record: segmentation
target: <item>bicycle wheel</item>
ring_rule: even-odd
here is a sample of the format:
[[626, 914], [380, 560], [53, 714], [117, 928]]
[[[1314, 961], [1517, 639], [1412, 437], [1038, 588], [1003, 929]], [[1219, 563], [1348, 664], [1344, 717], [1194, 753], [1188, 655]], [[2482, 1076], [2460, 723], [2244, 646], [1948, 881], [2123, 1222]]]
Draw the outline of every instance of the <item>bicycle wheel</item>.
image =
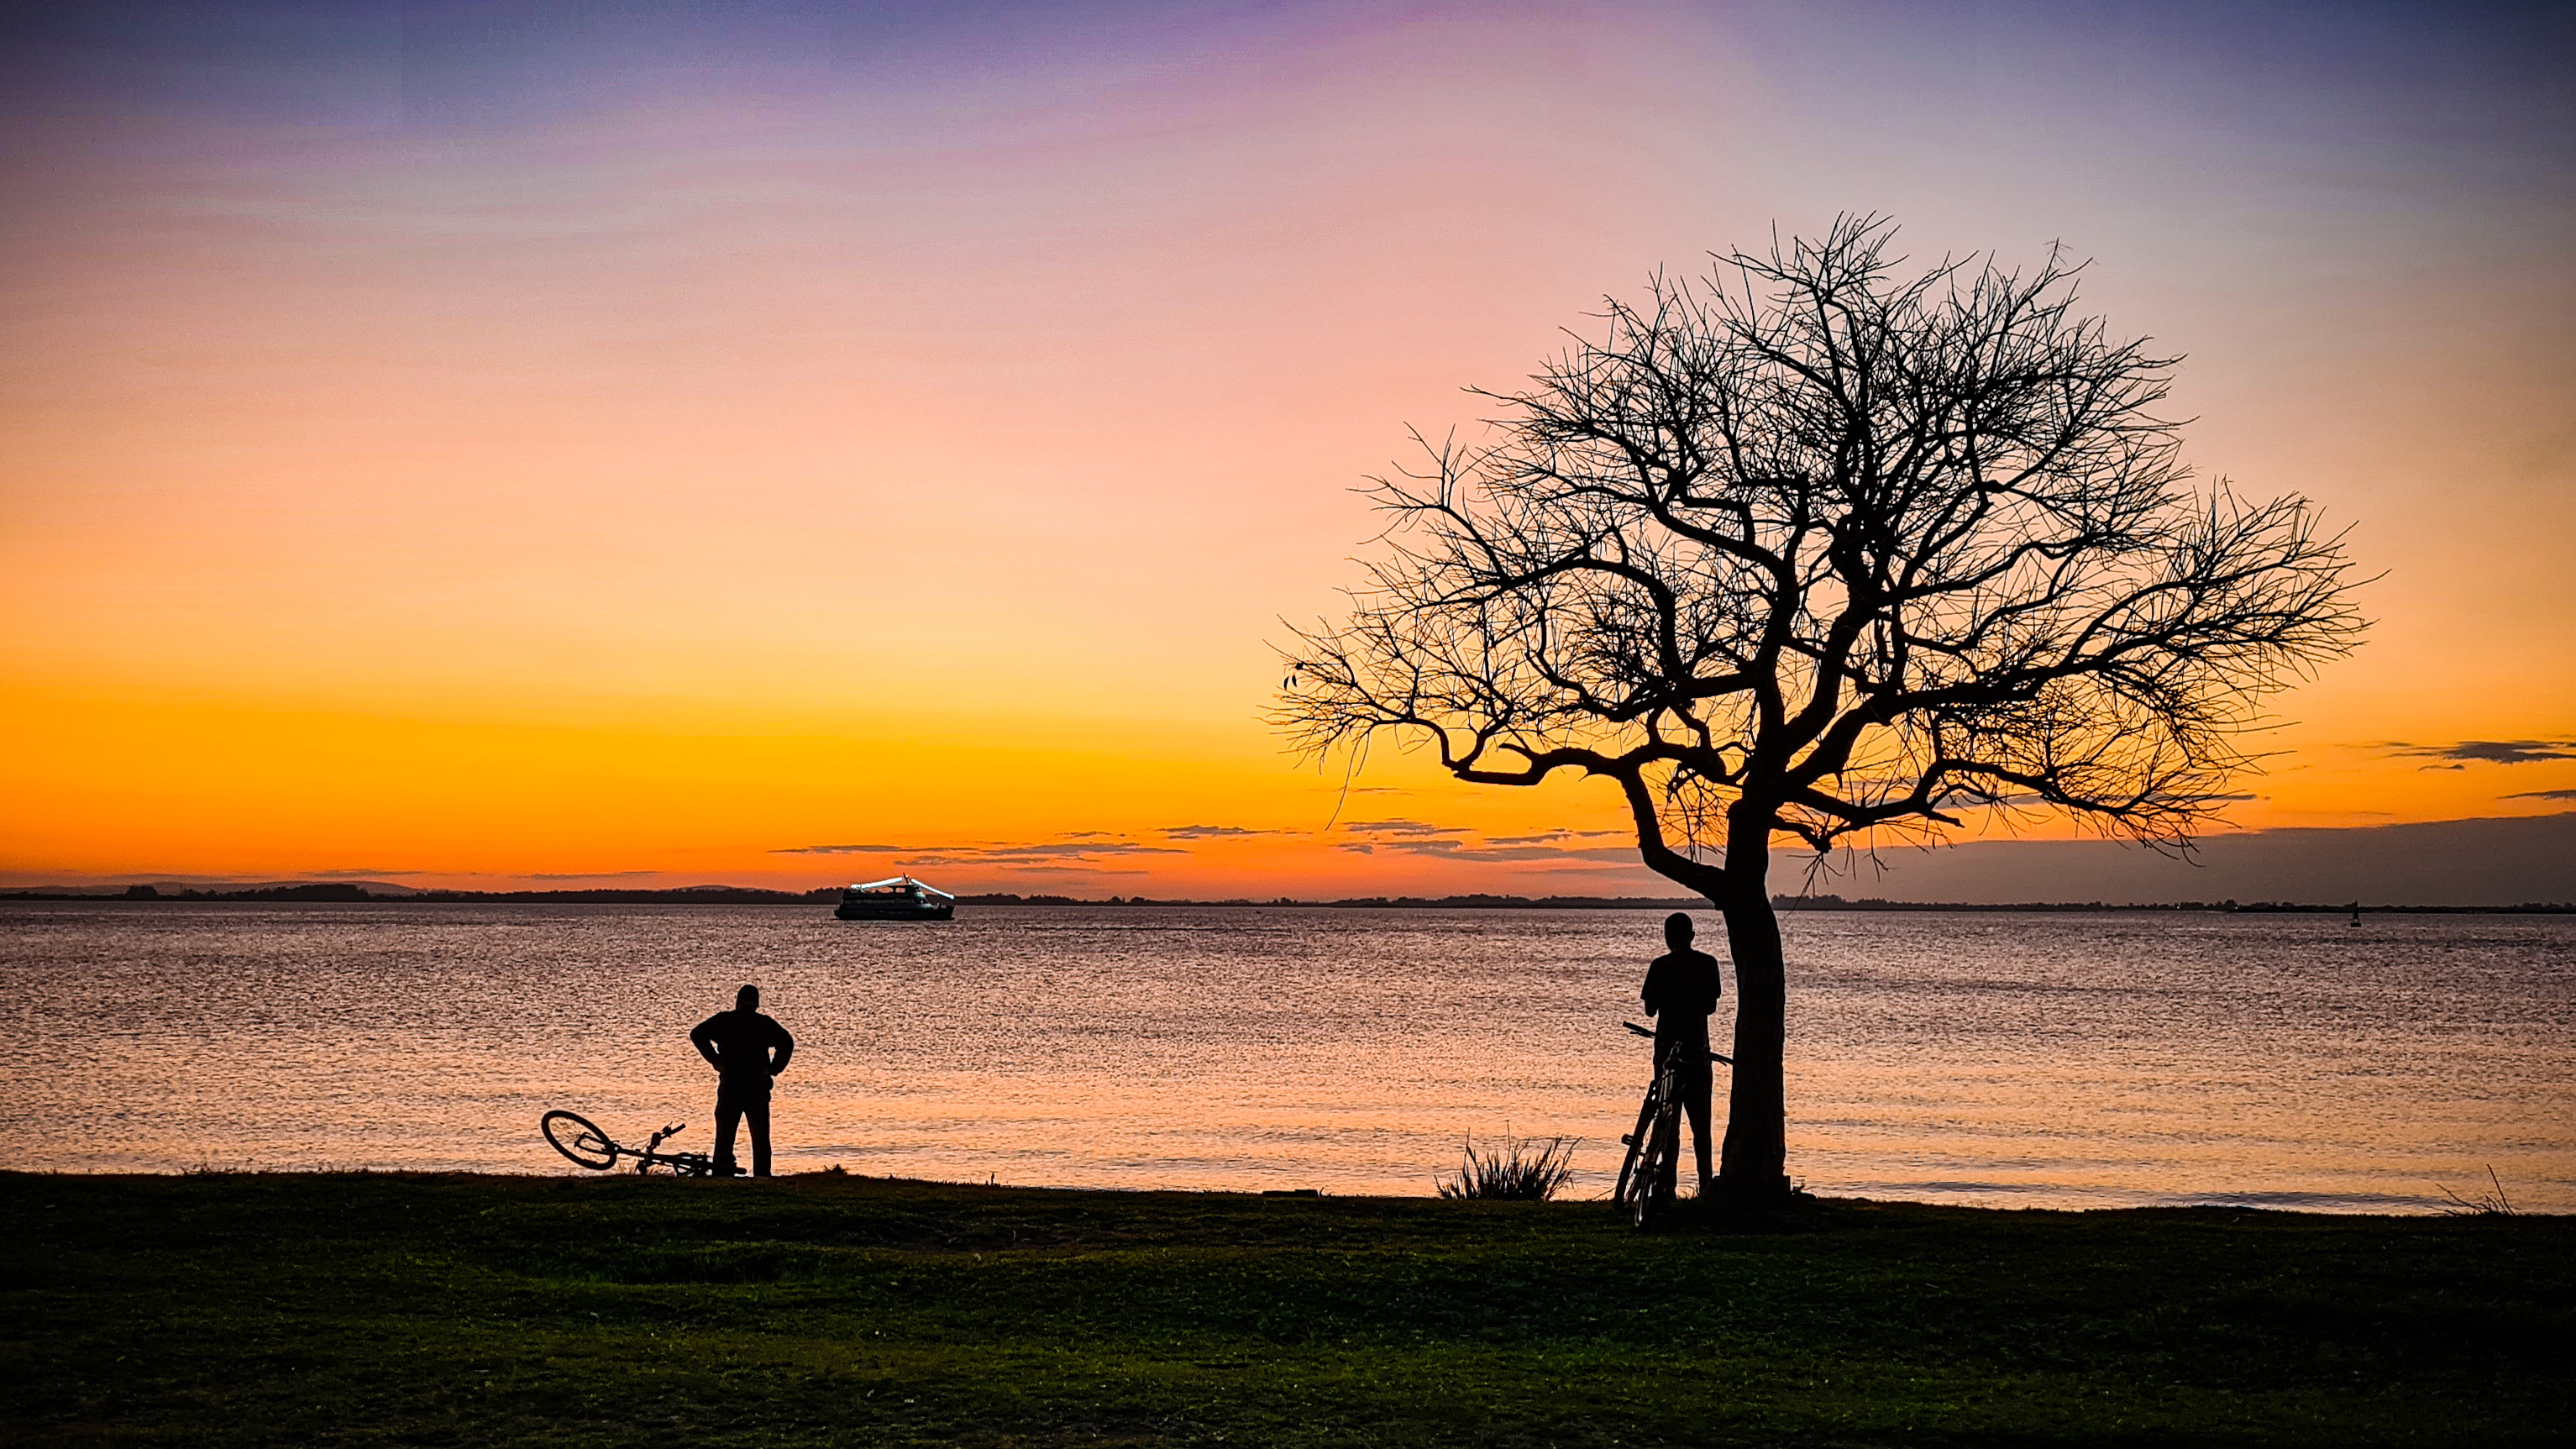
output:
[[1675, 1095], [1661, 1092], [1654, 1120], [1646, 1134], [1647, 1144], [1638, 1166], [1638, 1179], [1631, 1187], [1631, 1222], [1640, 1232], [1646, 1231], [1675, 1196], [1681, 1108]]
[[1659, 1082], [1652, 1082], [1647, 1088], [1633, 1132], [1622, 1139], [1627, 1149], [1614, 1188], [1612, 1201], [1615, 1206], [1626, 1208], [1640, 1179], [1637, 1174], [1639, 1165], [1648, 1151], [1649, 1139], [1660, 1101]]
[[607, 1170], [615, 1165], [620, 1150], [608, 1136], [588, 1120], [572, 1112], [558, 1109], [546, 1113], [540, 1123], [546, 1139], [559, 1153], [581, 1166], [594, 1170]]

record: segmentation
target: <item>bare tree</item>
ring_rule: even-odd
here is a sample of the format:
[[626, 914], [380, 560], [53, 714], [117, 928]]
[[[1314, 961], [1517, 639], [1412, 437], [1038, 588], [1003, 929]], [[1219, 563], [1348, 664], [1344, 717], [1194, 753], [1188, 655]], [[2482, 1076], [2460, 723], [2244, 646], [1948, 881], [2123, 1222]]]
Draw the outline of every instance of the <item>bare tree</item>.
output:
[[2056, 812], [2161, 849], [2185, 848], [2227, 781], [2256, 762], [2240, 743], [2262, 700], [2358, 641], [2348, 558], [2300, 497], [2251, 502], [2181, 464], [2176, 425], [2155, 415], [2175, 363], [2075, 312], [2077, 265], [2057, 253], [2028, 273], [1970, 256], [1904, 274], [1892, 222], [1842, 219], [1825, 237], [1720, 257], [1706, 282], [1656, 278], [1641, 306], [1611, 300], [1600, 341], [1580, 339], [1515, 394], [1482, 393], [1502, 410], [1475, 442], [1424, 443], [1425, 467], [1375, 481], [1374, 499], [1393, 520], [1345, 621], [1298, 633], [1279, 722], [1318, 756], [1391, 732], [1470, 783], [1531, 786], [1562, 770], [1613, 781], [1624, 795], [1645, 864], [1723, 912], [1737, 983], [1732, 1088], [1719, 1189], [1742, 1201], [1784, 1194], [1784, 952], [1766, 881], [1775, 834], [1821, 853], [1838, 844], [1942, 839], [1978, 812]]

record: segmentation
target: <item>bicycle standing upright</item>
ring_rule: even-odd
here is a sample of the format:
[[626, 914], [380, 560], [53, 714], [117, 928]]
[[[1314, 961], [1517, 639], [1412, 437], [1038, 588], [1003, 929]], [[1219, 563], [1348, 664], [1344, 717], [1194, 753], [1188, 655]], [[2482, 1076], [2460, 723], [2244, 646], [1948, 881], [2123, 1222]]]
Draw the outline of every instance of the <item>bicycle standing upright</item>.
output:
[[[1627, 1149], [1611, 1199], [1641, 1232], [1648, 1229], [1657, 1216], [1678, 1196], [1679, 1145], [1683, 1113], [1679, 1052], [1659, 1050], [1653, 1075], [1645, 1091], [1634, 1131], [1621, 1137]], [[1625, 1030], [1651, 1040], [1655, 1034], [1650, 1028], [1624, 1021]], [[1732, 1058], [1712, 1051], [1707, 1056], [1714, 1062], [1732, 1065]]]

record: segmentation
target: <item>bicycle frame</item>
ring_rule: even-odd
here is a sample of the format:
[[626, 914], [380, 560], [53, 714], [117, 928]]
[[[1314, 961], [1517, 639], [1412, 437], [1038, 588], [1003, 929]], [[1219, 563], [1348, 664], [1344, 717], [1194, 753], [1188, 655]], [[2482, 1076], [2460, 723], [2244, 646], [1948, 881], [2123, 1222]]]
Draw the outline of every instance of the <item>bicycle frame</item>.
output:
[[[1654, 1074], [1645, 1090], [1635, 1130], [1621, 1138], [1628, 1149], [1613, 1191], [1612, 1202], [1629, 1213], [1637, 1229], [1646, 1231], [1658, 1213], [1676, 1197], [1682, 1107], [1679, 1053], [1665, 1050], [1658, 1053]], [[1653, 1031], [1630, 1021], [1621, 1023], [1630, 1033], [1652, 1039]], [[1711, 1061], [1732, 1066], [1732, 1058], [1712, 1051], [1707, 1054]]]
[[687, 1123], [669, 1125], [653, 1133], [644, 1150], [619, 1149], [636, 1159], [636, 1171], [640, 1174], [648, 1173], [655, 1166], [668, 1166], [676, 1175], [691, 1176], [715, 1175], [713, 1159], [708, 1154], [683, 1152], [663, 1153], [658, 1150], [662, 1142], [684, 1130]]
[[648, 1174], [656, 1167], [662, 1167], [681, 1177], [722, 1176], [709, 1154], [660, 1151], [662, 1143], [685, 1129], [686, 1123], [668, 1125], [653, 1133], [644, 1149], [623, 1146], [586, 1119], [573, 1112], [559, 1109], [547, 1112], [541, 1120], [542, 1133], [558, 1152], [578, 1165], [596, 1171], [613, 1171], [621, 1159], [633, 1159], [637, 1174]]

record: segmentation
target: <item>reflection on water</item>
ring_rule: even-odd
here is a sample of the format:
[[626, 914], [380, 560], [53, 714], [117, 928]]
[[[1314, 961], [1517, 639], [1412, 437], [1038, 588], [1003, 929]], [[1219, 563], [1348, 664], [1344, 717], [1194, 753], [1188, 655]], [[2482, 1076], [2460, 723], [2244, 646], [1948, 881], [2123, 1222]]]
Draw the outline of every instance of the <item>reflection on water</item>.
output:
[[[622, 1136], [687, 1119], [680, 1146], [705, 1147], [714, 1083], [685, 1034], [751, 980], [800, 1045], [776, 1100], [781, 1172], [841, 1164], [853, 1172], [1038, 1184], [1426, 1192], [1467, 1133], [1579, 1134], [1577, 1193], [1603, 1193], [1645, 1069], [1644, 1044], [1617, 1029], [1659, 940], [1659, 912], [968, 907], [952, 925], [844, 923], [800, 907], [289, 906], [79, 903], [0, 905], [0, 1055], [19, 1164], [70, 1170], [347, 1166], [569, 1172], [535, 1133], [543, 1109], [571, 1105]], [[1791, 1171], [1820, 1192], [2039, 1206], [2221, 1201], [2366, 1210], [2436, 1203], [2436, 1184], [2482, 1188], [2491, 1163], [2518, 1206], [2576, 1210], [2576, 917], [2342, 917], [1813, 913], [1789, 916]]]

